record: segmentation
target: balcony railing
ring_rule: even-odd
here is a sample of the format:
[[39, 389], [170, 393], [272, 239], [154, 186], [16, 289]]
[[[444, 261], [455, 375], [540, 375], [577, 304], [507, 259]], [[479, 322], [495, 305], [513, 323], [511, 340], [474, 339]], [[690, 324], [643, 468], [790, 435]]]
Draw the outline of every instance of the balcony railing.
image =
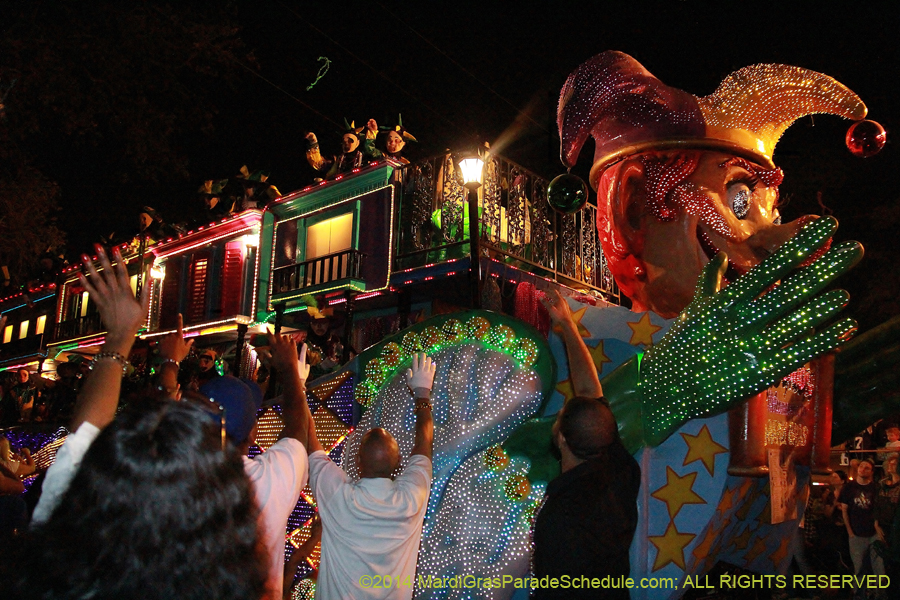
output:
[[[482, 256], [487, 256], [569, 286], [586, 288], [601, 293], [610, 301], [617, 302], [619, 293], [599, 244], [596, 227], [596, 207], [590, 203], [574, 215], [562, 215], [553, 210], [547, 202], [547, 180], [502, 157], [490, 156], [485, 165], [485, 183], [479, 190], [479, 229]], [[404, 166], [399, 220], [400, 228], [395, 251], [396, 269], [401, 270], [469, 255], [467, 190], [463, 187], [454, 155], [447, 154]]]
[[102, 332], [103, 330], [99, 313], [93, 313], [79, 318], [60, 322], [55, 326], [54, 335], [54, 341], [57, 341], [76, 338]]
[[278, 268], [273, 271], [273, 293], [278, 294], [330, 283], [338, 280], [352, 278], [359, 279], [364, 254], [356, 250], [347, 250], [315, 258], [299, 263]]

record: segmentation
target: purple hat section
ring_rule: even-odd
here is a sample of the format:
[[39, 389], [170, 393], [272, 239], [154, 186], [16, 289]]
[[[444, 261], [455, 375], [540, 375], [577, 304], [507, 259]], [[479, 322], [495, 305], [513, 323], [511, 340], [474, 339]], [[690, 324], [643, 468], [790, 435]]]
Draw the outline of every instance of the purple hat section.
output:
[[245, 442], [256, 423], [257, 413], [262, 403], [263, 395], [259, 386], [252, 382], [246, 382], [229, 375], [214, 378], [199, 389], [201, 393], [218, 403], [225, 409], [226, 431], [228, 436], [234, 443], [239, 444]]
[[557, 121], [561, 142], [561, 160], [566, 167], [574, 166], [588, 135], [593, 135], [596, 144], [595, 162], [641, 147], [651, 142], [669, 139], [704, 138], [706, 130], [705, 122], [696, 97], [686, 92], [665, 85], [629, 55], [615, 51], [607, 51], [595, 56], [581, 65], [568, 77], [560, 96]]

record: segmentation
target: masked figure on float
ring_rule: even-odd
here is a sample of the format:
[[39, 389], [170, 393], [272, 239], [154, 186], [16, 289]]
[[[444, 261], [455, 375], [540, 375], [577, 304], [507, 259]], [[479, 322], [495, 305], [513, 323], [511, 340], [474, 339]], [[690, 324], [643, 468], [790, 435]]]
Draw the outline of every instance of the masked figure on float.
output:
[[[775, 385], [817, 356], [848, 340], [857, 326], [851, 319], [832, 320], [848, 301], [841, 289], [816, 295], [859, 260], [863, 248], [854, 242], [831, 245], [835, 219], [807, 217], [783, 225], [778, 210], [778, 187], [784, 176], [771, 159], [780, 136], [798, 117], [826, 112], [859, 121], [867, 110], [856, 94], [825, 74], [783, 65], [756, 65], [732, 73], [711, 96], [699, 98], [661, 83], [629, 55], [606, 51], [580, 66], [568, 79], [561, 93], [558, 119], [564, 164], [572, 168], [589, 134], [597, 145], [589, 182], [598, 191], [597, 228], [610, 271], [640, 317], [622, 307], [582, 307], [579, 324], [594, 356], [606, 359], [597, 367], [624, 445], [641, 463], [640, 521], [631, 551], [632, 575], [679, 578], [707, 573], [719, 559], [760, 572], [778, 571], [784, 562], [777, 549], [796, 521], [766, 519], [768, 481], [729, 475], [729, 408]], [[558, 467], [549, 452], [550, 427], [563, 402], [552, 390], [564, 388], [566, 356], [560, 345], [483, 313], [462, 323], [439, 316], [365, 351], [358, 365], [357, 400], [369, 407], [345, 446], [345, 462], [357, 453], [360, 435], [376, 425], [390, 430], [403, 448], [410, 445], [408, 395], [399, 376], [411, 352], [433, 349], [438, 371], [433, 392], [435, 422], [434, 477], [419, 558], [419, 572], [441, 578], [464, 572], [478, 577], [521, 576], [528, 572], [530, 516]], [[783, 444], [808, 468], [817, 449], [830, 446], [830, 430], [819, 426], [830, 409], [830, 398], [802, 398], [797, 411], [814, 426], [784, 418], [771, 427], [765, 418], [747, 429], [763, 452], [778, 441], [777, 434], [806, 427], [811, 435]], [[745, 527], [750, 546], [730, 543]], [[549, 353], [560, 367], [560, 376], [545, 368]], [[642, 597], [664, 597], [667, 592], [645, 590]], [[434, 590], [419, 588], [416, 597], [430, 597]], [[528, 352], [515, 345], [530, 337]]]

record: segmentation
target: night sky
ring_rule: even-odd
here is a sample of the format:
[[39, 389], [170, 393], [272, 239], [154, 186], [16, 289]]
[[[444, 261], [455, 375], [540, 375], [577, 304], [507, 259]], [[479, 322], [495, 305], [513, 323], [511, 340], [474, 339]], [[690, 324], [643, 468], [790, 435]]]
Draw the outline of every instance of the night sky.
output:
[[[226, 11], [256, 63], [235, 67], [240, 84], [218, 90], [213, 130], [181, 136], [182, 151], [189, 157], [188, 172], [154, 183], [134, 178], [112, 185], [102, 153], [43, 152], [40, 168], [60, 184], [70, 251], [81, 251], [99, 234], [134, 226], [140, 206], [148, 203], [174, 222], [196, 204], [195, 190], [203, 179], [233, 177], [242, 165], [271, 171], [270, 182], [286, 193], [310, 183], [312, 173], [306, 164], [304, 134], [315, 131], [325, 151], [338, 149], [339, 124], [346, 117], [361, 125], [370, 117], [391, 126], [398, 113], [420, 143], [406, 148], [412, 160], [475, 141], [489, 141], [501, 154], [549, 178], [562, 172], [554, 117], [559, 90], [569, 72], [592, 55], [611, 48], [629, 53], [664, 82], [699, 96], [708, 95], [728, 73], [754, 63], [773, 62], [800, 66], [827, 73], [853, 90], [868, 104], [869, 116], [887, 128], [890, 142], [880, 155], [865, 160], [851, 156], [843, 142], [849, 122], [830, 116], [801, 119], [783, 137], [774, 158], [786, 173], [781, 196], [789, 201], [782, 211], [786, 221], [802, 214], [832, 212], [841, 223], [838, 239], [859, 239], [868, 251], [863, 263], [840, 283], [855, 297], [850, 310], [866, 329], [899, 312], [900, 276], [893, 273], [899, 252], [893, 240], [900, 225], [900, 194], [895, 183], [900, 167], [898, 144], [891, 136], [900, 118], [897, 78], [900, 74], [900, 10], [892, 3], [793, 3], [789, 12], [782, 3], [590, 2], [556, 4], [379, 2], [302, 3], [282, 0], [231, 3]], [[586, 178], [594, 147], [589, 140], [574, 171]], [[329, 71], [307, 92], [321, 66], [320, 55], [332, 61]]]

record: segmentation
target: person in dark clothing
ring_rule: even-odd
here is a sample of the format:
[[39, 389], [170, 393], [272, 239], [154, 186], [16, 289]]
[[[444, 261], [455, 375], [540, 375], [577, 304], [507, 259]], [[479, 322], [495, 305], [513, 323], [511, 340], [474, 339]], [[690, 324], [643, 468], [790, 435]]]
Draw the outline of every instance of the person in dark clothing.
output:
[[858, 464], [856, 480], [850, 481], [843, 486], [838, 500], [841, 504], [845, 524], [848, 533], [850, 550], [855, 575], [862, 573], [867, 554], [871, 562], [872, 569], [876, 575], [885, 575], [883, 562], [877, 554], [870, 554], [870, 547], [878, 537], [875, 525], [875, 502], [878, 492], [878, 486], [873, 479], [874, 464], [868, 459], [864, 459]]
[[[561, 330], [569, 361], [569, 370], [576, 396], [569, 401], [558, 414], [553, 430], [553, 442], [559, 453], [562, 473], [548, 485], [543, 503], [535, 519], [533, 534], [533, 576], [540, 581], [546, 577], [558, 579], [559, 588], [543, 587], [533, 590], [532, 598], [629, 598], [629, 592], [623, 583], [630, 573], [629, 550], [638, 521], [637, 500], [640, 484], [640, 468], [619, 439], [616, 421], [603, 395], [596, 368], [572, 318], [568, 303], [556, 292], [551, 300], [545, 303], [554, 324]], [[586, 580], [607, 577], [620, 587], [597, 589], [581, 586]]]

